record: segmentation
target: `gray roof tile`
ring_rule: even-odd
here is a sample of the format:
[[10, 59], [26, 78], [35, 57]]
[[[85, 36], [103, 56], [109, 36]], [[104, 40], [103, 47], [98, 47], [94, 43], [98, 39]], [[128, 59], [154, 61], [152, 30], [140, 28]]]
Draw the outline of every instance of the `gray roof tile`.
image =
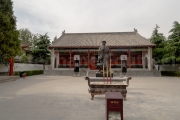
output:
[[110, 32], [108, 33], [63, 33], [57, 40], [53, 41], [51, 46], [50, 47], [50, 48], [55, 47], [70, 47], [74, 48], [81, 47], [87, 48], [85, 47], [98, 47], [101, 45], [101, 41], [106, 41], [106, 45], [112, 47], [117, 47], [115, 46], [122, 47], [132, 47], [149, 46], [153, 47], [156, 45], [151, 43], [150, 42], [150, 41], [142, 36], [136, 32]]

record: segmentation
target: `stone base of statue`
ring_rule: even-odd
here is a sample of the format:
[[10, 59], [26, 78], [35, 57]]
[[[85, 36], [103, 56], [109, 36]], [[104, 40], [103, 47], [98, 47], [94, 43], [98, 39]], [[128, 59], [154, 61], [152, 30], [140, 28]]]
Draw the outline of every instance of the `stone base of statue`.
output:
[[[96, 77], [103, 77], [103, 74], [102, 72], [96, 72]], [[109, 78], [111, 74], [111, 77], [113, 77], [113, 73], [109, 74], [111, 73], [109, 71], [108, 76]], [[104, 77], [107, 77], [107, 72], [105, 75], [104, 73]]]
[[73, 78], [74, 77], [80, 77], [80, 73], [78, 72], [74, 72]]

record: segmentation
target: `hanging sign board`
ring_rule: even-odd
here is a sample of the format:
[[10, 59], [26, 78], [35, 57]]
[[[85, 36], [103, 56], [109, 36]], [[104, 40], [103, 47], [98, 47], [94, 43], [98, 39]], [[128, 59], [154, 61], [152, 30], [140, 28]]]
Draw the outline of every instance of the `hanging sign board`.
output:
[[127, 60], [127, 55], [121, 55], [120, 59], [123, 60]]
[[74, 55], [74, 60], [80, 60], [80, 55]]

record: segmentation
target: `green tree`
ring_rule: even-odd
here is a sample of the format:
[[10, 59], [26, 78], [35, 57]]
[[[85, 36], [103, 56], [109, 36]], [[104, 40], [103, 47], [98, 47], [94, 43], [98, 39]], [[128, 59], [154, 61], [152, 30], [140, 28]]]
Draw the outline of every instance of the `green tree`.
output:
[[162, 54], [164, 51], [165, 39], [166, 41], [165, 35], [164, 37], [162, 33], [158, 33], [158, 29], [159, 27], [157, 24], [156, 27], [155, 27], [151, 37], [150, 39], [153, 44], [156, 44], [156, 48], [154, 48], [152, 52], [153, 52], [153, 58], [156, 59], [157, 62], [160, 63], [161, 63], [161, 59], [163, 58], [163, 54]]
[[19, 38], [22, 42], [26, 42], [31, 43], [33, 36], [33, 35], [29, 29], [25, 28], [26, 29], [22, 28], [18, 30], [19, 32]]
[[171, 33], [168, 37], [168, 40], [166, 44], [165, 50], [164, 54], [165, 52], [163, 59], [161, 60], [165, 63], [172, 62], [172, 61], [176, 62], [180, 62], [180, 25], [176, 20], [173, 24], [173, 26], [171, 30], [168, 32]]
[[8, 64], [8, 60], [9, 58], [13, 58], [17, 55], [20, 50], [20, 40], [18, 38], [18, 32], [16, 28], [16, 17], [14, 16], [13, 7], [13, 2], [10, 0], [0, 0], [0, 49], [1, 63]]
[[36, 61], [43, 64], [43, 67], [45, 71], [45, 66], [46, 62], [48, 62], [50, 58], [50, 50], [48, 48], [50, 44], [50, 40], [48, 34], [47, 36], [47, 32], [45, 35], [40, 35], [38, 40], [37, 41], [35, 45], [35, 47], [32, 52], [33, 53], [33, 57], [34, 61]]
[[26, 52], [22, 49], [21, 49], [17, 56], [14, 58], [20, 63], [27, 63], [29, 59], [29, 55], [26, 55]]
[[[16, 62], [16, 64], [14, 64], [14, 69], [18, 68], [19, 66], [20, 68], [20, 63], [27, 63], [29, 59], [29, 55], [26, 55], [25, 51], [21, 48], [20, 52], [19, 52], [15, 58], [14, 58]], [[9, 67], [8, 64], [7, 67]]]
[[21, 63], [27, 63], [29, 58], [29, 56], [24, 54], [24, 55], [21, 56]]
[[18, 30], [19, 32], [19, 40], [20, 38], [22, 45], [24, 43], [29, 45], [28, 50], [32, 51], [33, 50], [38, 38], [38, 34], [33, 34], [29, 29], [25, 28], [26, 29], [22, 28]]

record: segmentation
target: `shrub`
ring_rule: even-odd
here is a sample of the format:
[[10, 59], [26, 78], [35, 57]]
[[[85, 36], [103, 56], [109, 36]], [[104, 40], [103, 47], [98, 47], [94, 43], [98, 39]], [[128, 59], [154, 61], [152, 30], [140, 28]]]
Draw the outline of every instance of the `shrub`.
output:
[[180, 74], [180, 71], [161, 71], [161, 75], [166, 76], [178, 76], [179, 78]]
[[[26, 76], [30, 76], [34, 75], [43, 74], [44, 72], [44, 70], [33, 70], [31, 71], [24, 71], [26, 74]], [[13, 75], [19, 76], [21, 74], [19, 73], [23, 71], [17, 71], [13, 73], [15, 74]]]

